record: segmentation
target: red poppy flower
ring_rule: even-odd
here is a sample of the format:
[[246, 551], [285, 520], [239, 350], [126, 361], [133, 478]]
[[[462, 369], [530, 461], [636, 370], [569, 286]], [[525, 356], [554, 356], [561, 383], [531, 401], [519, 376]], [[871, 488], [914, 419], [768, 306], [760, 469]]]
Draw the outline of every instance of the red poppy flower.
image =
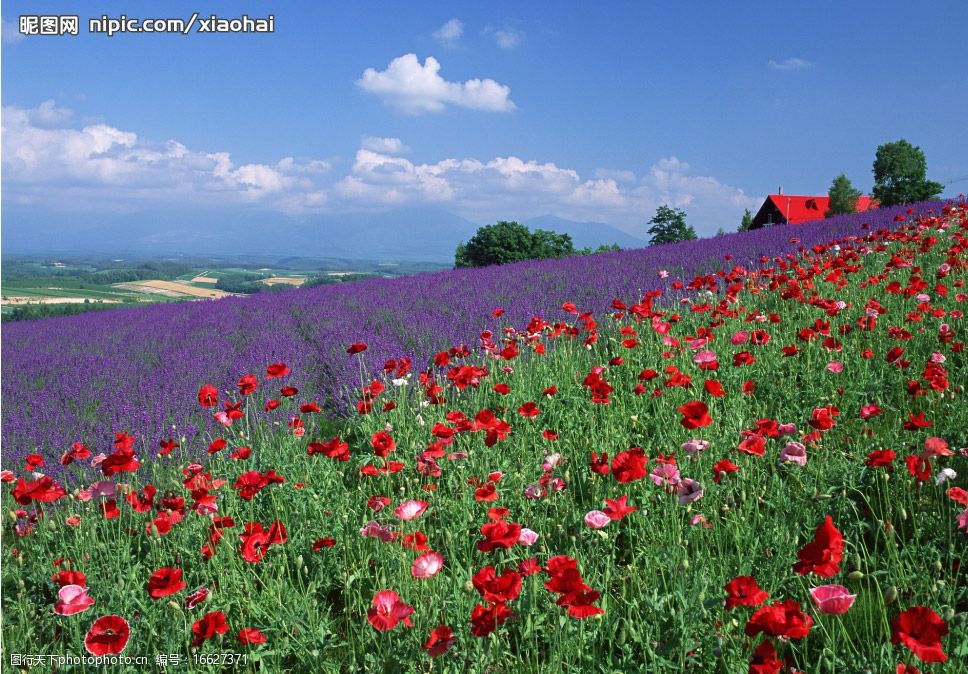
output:
[[190, 644], [194, 647], [198, 647], [206, 640], [225, 633], [228, 631], [229, 627], [226, 617], [223, 612], [218, 611], [206, 613], [202, 618], [192, 624], [192, 631], [195, 636]]
[[32, 499], [42, 502], [53, 502], [66, 495], [66, 490], [49, 476], [46, 475], [35, 481], [26, 481], [22, 478], [18, 478], [16, 486], [11, 492], [16, 502], [22, 505], [29, 505]]
[[343, 462], [349, 461], [350, 457], [349, 445], [341, 440], [337, 435], [329, 440], [322, 442], [309, 442], [307, 448], [307, 453], [310, 457], [320, 452], [329, 458]]
[[266, 637], [262, 632], [255, 628], [242, 628], [238, 634], [238, 641], [243, 644], [250, 645], [257, 645], [266, 643]]
[[101, 503], [102, 512], [105, 519], [114, 519], [120, 516], [121, 513], [117, 506], [115, 499], [109, 499]]
[[909, 420], [903, 423], [904, 430], [915, 431], [919, 429], [926, 428], [933, 426], [933, 422], [925, 418], [923, 410], [916, 415], [908, 412]]
[[781, 602], [777, 602], [759, 609], [751, 616], [745, 627], [745, 633], [752, 637], [762, 632], [775, 637], [786, 637], [791, 639], [798, 640], [808, 635], [814, 621], [808, 614], [804, 613], [799, 603], [794, 598]]
[[504, 383], [498, 383], [493, 386], [494, 391], [502, 395], [508, 395], [511, 391], [510, 386]]
[[512, 601], [518, 597], [522, 589], [522, 578], [519, 572], [511, 569], [505, 570], [499, 577], [492, 566], [486, 566], [474, 575], [472, 579], [473, 586], [481, 594], [484, 601], [492, 603]]
[[843, 556], [844, 546], [843, 536], [834, 525], [831, 516], [827, 515], [823, 523], [817, 527], [814, 540], [803, 547], [798, 553], [799, 561], [793, 565], [793, 570], [801, 576], [811, 572], [822, 577], [831, 577], [838, 573]]
[[747, 606], [751, 607], [759, 605], [769, 598], [769, 593], [760, 588], [752, 576], [737, 576], [724, 586], [727, 595], [725, 607], [728, 611], [738, 606]]
[[173, 438], [169, 438], [159, 441], [159, 455], [163, 456], [171, 453], [176, 448], [180, 447], [179, 443], [175, 442]]
[[734, 472], [739, 471], [739, 466], [735, 464], [727, 459], [722, 459], [713, 465], [713, 480], [716, 484], [720, 483], [724, 475]]
[[209, 588], [201, 587], [187, 596], [185, 600], [185, 608], [189, 610], [194, 608], [208, 597], [209, 593]]
[[948, 634], [948, 627], [946, 622], [931, 609], [924, 606], [915, 606], [902, 612], [891, 622], [892, 632], [891, 642], [895, 644], [904, 643], [916, 656], [925, 662], [944, 662], [948, 659], [941, 646], [941, 638]]
[[284, 362], [278, 362], [269, 365], [267, 368], [266, 378], [278, 378], [290, 374], [290, 370]]
[[475, 605], [471, 615], [471, 634], [478, 637], [485, 637], [507, 621], [507, 619], [514, 615], [514, 612], [503, 603], [497, 603], [485, 607], [479, 604]]
[[740, 442], [738, 449], [742, 452], [752, 456], [763, 456], [765, 452], [765, 441], [763, 437], [759, 435], [751, 435]]
[[332, 547], [336, 545], [336, 540], [331, 537], [320, 537], [313, 543], [312, 548], [313, 552], [320, 552], [323, 548]]
[[380, 431], [371, 435], [371, 445], [376, 456], [385, 457], [392, 451], [396, 450], [396, 445], [394, 440], [390, 434], [384, 431]]
[[715, 397], [722, 397], [726, 395], [721, 383], [717, 380], [705, 380], [704, 385], [705, 390], [711, 395]]
[[704, 403], [700, 401], [691, 401], [677, 408], [683, 417], [680, 421], [681, 425], [687, 429], [693, 429], [708, 426], [713, 420], [708, 413], [708, 406]]
[[777, 654], [775, 648], [769, 640], [764, 640], [759, 644], [755, 650], [748, 669], [749, 674], [778, 674], [783, 666], [783, 661], [777, 659]]
[[606, 506], [603, 511], [611, 520], [615, 521], [620, 520], [632, 513], [637, 511], [638, 507], [627, 505], [628, 495], [622, 495], [617, 499], [604, 499]]
[[80, 442], [74, 442], [71, 449], [64, 453], [61, 458], [61, 464], [67, 466], [75, 460], [82, 460], [92, 456], [90, 449], [84, 444]]
[[625, 483], [644, 478], [647, 473], [646, 467], [649, 460], [642, 448], [634, 447], [617, 454], [612, 460], [611, 469], [617, 481], [621, 483]]
[[511, 523], [503, 521], [493, 521], [482, 525], [481, 532], [484, 538], [477, 543], [477, 547], [480, 552], [486, 553], [498, 548], [505, 549], [510, 549], [518, 541], [521, 531], [521, 525], [517, 523]]
[[362, 342], [357, 341], [352, 344], [347, 350], [348, 354], [352, 355], [360, 353], [364, 351], [368, 348], [368, 345]]
[[[589, 466], [592, 472], [603, 475], [607, 475], [610, 471], [610, 467], [607, 453], [603, 453], [599, 456], [596, 452], [591, 452], [591, 456]], [[644, 469], [643, 471], [643, 477], [644, 475]]]
[[51, 576], [51, 579], [61, 587], [68, 585], [75, 585], [83, 587], [86, 585], [86, 577], [83, 572], [75, 570], [63, 570]]
[[241, 395], [248, 395], [255, 391], [259, 383], [257, 377], [251, 374], [247, 374], [240, 378], [237, 384]]
[[84, 643], [86, 651], [94, 656], [117, 655], [123, 652], [127, 644], [130, 634], [130, 626], [124, 618], [116, 615], [109, 615], [98, 618], [92, 625], [85, 637]]
[[211, 407], [217, 405], [218, 399], [218, 389], [214, 386], [207, 384], [201, 387], [198, 394], [198, 402], [204, 407]]
[[152, 573], [147, 584], [148, 593], [151, 598], [156, 600], [161, 598], [178, 592], [187, 587], [187, 583], [182, 581], [182, 569], [167, 567], [163, 567]]
[[868, 454], [864, 464], [870, 467], [883, 467], [892, 468], [892, 463], [896, 457], [896, 453], [888, 448], [883, 450], [876, 450]]
[[209, 446], [206, 453], [214, 454], [220, 451], [226, 447], [228, 443], [225, 439], [221, 438], [216, 438]]
[[435, 658], [447, 652], [457, 640], [453, 635], [453, 629], [445, 625], [441, 625], [432, 630], [428, 639], [423, 648], [429, 656]]
[[519, 414], [526, 418], [533, 418], [537, 416], [540, 412], [540, 410], [535, 403], [530, 401], [525, 403], [517, 410]]
[[475, 490], [474, 495], [475, 500], [479, 502], [491, 502], [496, 501], [499, 497], [497, 489], [494, 483], [488, 483], [480, 487]]
[[414, 611], [413, 607], [402, 602], [398, 594], [392, 590], [385, 590], [376, 593], [372, 600], [373, 607], [367, 611], [367, 619], [374, 628], [380, 631], [392, 630], [401, 620], [408, 628], [413, 626], [409, 617]]
[[[125, 446], [115, 450], [104, 459], [99, 465], [101, 470], [104, 475], [109, 477], [117, 474], [121, 472], [134, 472], [139, 468], [141, 464], [135, 457], [133, 447]], [[135, 439], [131, 438], [132, 443]]]

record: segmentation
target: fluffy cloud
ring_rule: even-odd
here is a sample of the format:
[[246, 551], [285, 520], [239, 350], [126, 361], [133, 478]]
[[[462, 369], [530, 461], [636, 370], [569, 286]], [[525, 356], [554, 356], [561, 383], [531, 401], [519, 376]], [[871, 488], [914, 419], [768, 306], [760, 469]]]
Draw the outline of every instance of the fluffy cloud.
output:
[[485, 33], [490, 33], [493, 37], [497, 45], [503, 49], [510, 50], [514, 49], [520, 45], [525, 39], [525, 33], [509, 26], [496, 29], [489, 27], [485, 29]]
[[797, 57], [791, 57], [779, 62], [771, 59], [768, 63], [769, 67], [776, 70], [785, 71], [789, 71], [806, 69], [813, 65], [811, 62]]
[[577, 220], [605, 222], [638, 234], [661, 203], [684, 208], [700, 234], [712, 234], [718, 227], [733, 228], [745, 208], [756, 208], [761, 201], [710, 176], [696, 174], [687, 163], [673, 157], [661, 159], [640, 172], [601, 168], [586, 178], [572, 168], [511, 155], [484, 160], [473, 158], [448, 158], [420, 164], [400, 155], [409, 150], [400, 139], [364, 136], [351, 166], [337, 175], [327, 161], [305, 157], [287, 157], [271, 162], [236, 165], [229, 152], [192, 149], [173, 139], [158, 144], [104, 123], [83, 125], [75, 123], [70, 111], [47, 102], [33, 109], [4, 107], [2, 137], [3, 199], [47, 210], [94, 211], [146, 210], [178, 203], [210, 209], [242, 204], [289, 213], [348, 212], [434, 203], [475, 222], [492, 222], [499, 219], [525, 219], [546, 214]]
[[404, 154], [410, 151], [411, 148], [403, 143], [399, 138], [385, 137], [363, 136], [361, 143], [361, 147], [365, 149], [388, 154]]
[[507, 112], [516, 109], [509, 97], [510, 88], [491, 79], [471, 79], [462, 83], [446, 81], [439, 73], [440, 64], [434, 57], [428, 56], [422, 65], [415, 54], [410, 53], [394, 59], [384, 71], [367, 68], [356, 84], [365, 91], [376, 95], [387, 104], [409, 114], [417, 114], [442, 111], [447, 104], [479, 110]]
[[463, 24], [458, 18], [453, 18], [448, 21], [436, 31], [432, 34], [433, 38], [439, 42], [442, 46], [451, 47], [456, 45], [463, 33]]

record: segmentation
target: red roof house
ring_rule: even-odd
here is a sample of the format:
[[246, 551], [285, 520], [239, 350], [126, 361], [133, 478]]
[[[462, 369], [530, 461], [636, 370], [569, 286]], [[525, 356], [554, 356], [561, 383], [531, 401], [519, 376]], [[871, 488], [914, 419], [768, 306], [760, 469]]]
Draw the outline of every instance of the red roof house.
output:
[[[829, 196], [821, 196], [785, 195], [781, 192], [769, 195], [753, 219], [751, 229], [780, 224], [798, 224], [814, 220], [823, 219], [829, 205]], [[866, 211], [877, 205], [869, 196], [860, 196], [857, 203], [857, 212]]]

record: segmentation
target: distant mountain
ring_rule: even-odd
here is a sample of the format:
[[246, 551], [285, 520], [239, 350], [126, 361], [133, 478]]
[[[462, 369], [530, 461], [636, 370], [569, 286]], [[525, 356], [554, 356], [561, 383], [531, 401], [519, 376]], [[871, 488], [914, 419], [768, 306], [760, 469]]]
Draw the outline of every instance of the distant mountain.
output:
[[608, 224], [595, 222], [577, 222], [550, 215], [545, 215], [530, 219], [524, 222], [532, 231], [536, 229], [550, 230], [562, 234], [566, 233], [570, 235], [576, 248], [590, 247], [594, 249], [602, 245], [609, 245], [616, 243], [623, 248], [642, 248], [648, 245], [647, 241], [626, 233]]
[[[3, 253], [8, 255], [27, 254], [83, 254], [95, 256], [156, 255], [254, 255], [340, 258], [352, 260], [452, 262], [456, 245], [473, 237], [480, 225], [437, 207], [415, 207], [340, 215], [326, 214], [295, 216], [244, 208], [214, 211], [175, 206], [162, 211], [128, 213], [55, 215], [37, 212], [23, 206], [3, 204]], [[525, 222], [532, 229], [546, 229], [571, 235], [576, 248], [616, 243], [623, 247], [644, 247], [647, 243], [606, 224], [576, 222], [545, 215]]]

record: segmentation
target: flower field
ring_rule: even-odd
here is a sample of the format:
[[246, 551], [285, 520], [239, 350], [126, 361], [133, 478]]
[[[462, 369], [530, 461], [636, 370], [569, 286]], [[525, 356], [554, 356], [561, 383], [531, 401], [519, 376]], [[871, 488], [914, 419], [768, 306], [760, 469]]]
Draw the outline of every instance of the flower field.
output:
[[[289, 293], [279, 296], [107, 312], [9, 327], [3, 337], [3, 653], [145, 657], [158, 670], [376, 672], [968, 672], [968, 584], [962, 564], [968, 540], [968, 364], [964, 350], [968, 301], [968, 203], [934, 204], [647, 250]], [[335, 423], [324, 412], [336, 404], [349, 413]], [[132, 663], [110, 671], [145, 671]]]

